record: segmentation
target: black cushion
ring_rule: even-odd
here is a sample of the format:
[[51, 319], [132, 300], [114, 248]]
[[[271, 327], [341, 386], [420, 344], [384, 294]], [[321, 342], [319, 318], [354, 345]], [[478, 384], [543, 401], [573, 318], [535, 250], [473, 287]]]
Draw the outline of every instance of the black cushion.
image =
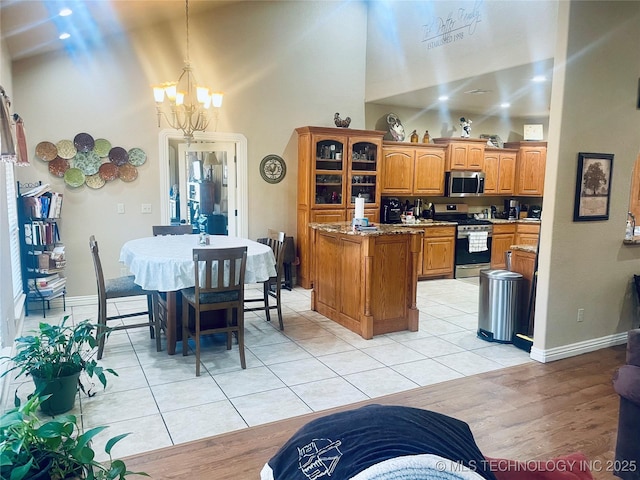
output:
[[[238, 301], [239, 297], [239, 293], [238, 289], [233, 291], [220, 292], [210, 293], [204, 293], [200, 294], [200, 304], [209, 304], [229, 302]], [[195, 303], [195, 288], [191, 288], [183, 289], [182, 292], [185, 298], [191, 303]]]
[[331, 476], [326, 478], [348, 479], [371, 466], [388, 459], [409, 455], [433, 454], [465, 465], [486, 479], [496, 479], [475, 442], [469, 427], [465, 422], [431, 411], [399, 406], [369, 405], [358, 409], [332, 414], [310, 422], [297, 431], [268, 463], [276, 480], [307, 480], [314, 477], [315, 470], [331, 468]]
[[135, 277], [132, 275], [128, 276], [119, 277], [105, 280], [105, 293], [107, 299], [126, 297], [140, 295], [150, 295], [154, 292], [145, 290], [134, 282]]

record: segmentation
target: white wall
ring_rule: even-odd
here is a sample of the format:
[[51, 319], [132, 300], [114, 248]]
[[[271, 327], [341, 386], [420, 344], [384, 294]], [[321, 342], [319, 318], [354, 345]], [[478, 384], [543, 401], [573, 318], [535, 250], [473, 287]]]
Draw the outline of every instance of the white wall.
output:
[[551, 58], [554, 54], [557, 2], [544, 0], [528, 1], [495, 1], [438, 0], [434, 1], [370, 1], [368, 22], [366, 99], [370, 102], [390, 96], [503, 69]]
[[[561, 18], [552, 97], [548, 161], [545, 192], [556, 192], [552, 197], [545, 196], [545, 209], [543, 216], [535, 338], [535, 347], [550, 350], [560, 346], [610, 336], [638, 325], [635, 297], [631, 277], [640, 271], [640, 248], [623, 245], [632, 171], [640, 149], [638, 130], [640, 112], [637, 108], [640, 62], [637, 47], [640, 42], [640, 2], [584, 2], [561, 3]], [[573, 213], [578, 152], [614, 153], [609, 221], [573, 222]], [[577, 311], [584, 307], [584, 322], [577, 323]]]
[[[269, 228], [295, 233], [297, 158], [295, 127], [307, 125], [332, 126], [335, 111], [352, 117], [352, 128], [364, 128], [364, 103], [366, 28], [366, 7], [359, 2], [240, 2], [199, 15], [191, 21], [191, 58], [197, 78], [213, 87], [222, 89], [226, 95], [217, 131], [242, 133], [248, 138], [249, 204], [249, 238], [259, 238]], [[15, 103], [26, 123], [30, 153], [40, 141], [70, 139], [81, 131], [109, 139], [115, 145], [144, 148], [149, 160], [140, 168], [138, 180], [127, 184], [117, 180], [99, 190], [67, 188], [61, 180], [49, 175], [46, 163], [34, 159], [32, 167], [18, 172], [21, 180], [43, 180], [64, 193], [63, 217], [60, 223], [62, 236], [67, 248], [67, 271], [69, 297], [96, 295], [94, 272], [88, 249], [88, 236], [95, 233], [99, 243], [106, 276], [120, 275], [119, 250], [126, 240], [151, 234], [151, 225], [159, 222], [158, 131], [150, 85], [176, 78], [182, 69], [184, 41], [184, 18], [178, 18], [170, 24], [135, 32], [130, 38], [110, 39], [102, 48], [71, 56], [65, 53], [49, 54], [14, 63]], [[288, 174], [281, 183], [272, 186], [261, 179], [257, 167], [264, 156], [273, 153], [281, 155], [287, 160]], [[152, 215], [140, 214], [141, 203], [152, 203]], [[116, 214], [116, 203], [125, 203], [126, 214]]]

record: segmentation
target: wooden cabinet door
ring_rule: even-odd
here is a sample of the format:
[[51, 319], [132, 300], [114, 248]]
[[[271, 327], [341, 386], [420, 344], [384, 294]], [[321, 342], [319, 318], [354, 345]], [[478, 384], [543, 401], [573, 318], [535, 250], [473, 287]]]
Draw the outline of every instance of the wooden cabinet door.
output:
[[467, 169], [467, 165], [468, 145], [463, 144], [451, 143], [448, 148], [449, 164], [449, 168], [452, 170], [463, 170]]
[[448, 278], [453, 278], [454, 268], [455, 236], [456, 227], [432, 227], [424, 229], [424, 233], [422, 253], [422, 270], [420, 274], [423, 276], [444, 276]]
[[346, 209], [336, 209], [334, 210], [312, 210], [311, 214], [310, 223], [323, 223], [342, 222], [346, 221]]
[[538, 235], [529, 233], [517, 233], [516, 235], [515, 244], [520, 245], [528, 245], [537, 246], [538, 242]]
[[540, 228], [540, 224], [532, 224], [518, 223], [516, 233], [515, 244], [520, 245], [530, 245], [537, 246], [538, 242]]
[[529, 147], [525, 146], [520, 148], [518, 163], [518, 175], [517, 194], [525, 196], [543, 196], [544, 181], [546, 164], [546, 147], [536, 146]]
[[453, 266], [455, 243], [455, 238], [438, 237], [436, 238], [425, 238], [423, 241], [423, 275], [441, 275], [448, 276], [453, 275]]
[[382, 169], [382, 194], [403, 194], [410, 195], [412, 191], [414, 168], [414, 149], [410, 147], [395, 147], [391, 148], [383, 148]]
[[494, 224], [492, 234], [491, 261], [491, 269], [506, 269], [505, 252], [509, 250], [511, 246], [515, 244], [516, 230], [516, 223], [510, 223], [508, 224]]
[[499, 156], [498, 152], [485, 152], [484, 165], [485, 180], [484, 187], [484, 193], [485, 195], [498, 193], [499, 169]]
[[473, 170], [482, 171], [484, 166], [484, 146], [476, 144], [469, 144], [467, 150], [467, 155], [466, 168], [469, 170]]
[[444, 195], [445, 150], [439, 151], [429, 151], [417, 150], [415, 156], [415, 164], [413, 183], [413, 194], [424, 195]]
[[[516, 167], [517, 153], [501, 153], [499, 156], [499, 165], [497, 193], [503, 195], [511, 195], [515, 194], [516, 188]], [[485, 169], [487, 168], [486, 163], [486, 156], [485, 159]]]
[[491, 269], [506, 269], [506, 264], [505, 253], [510, 249], [511, 245], [514, 245], [515, 234], [502, 233], [504, 234], [493, 234], [492, 237], [491, 264]]

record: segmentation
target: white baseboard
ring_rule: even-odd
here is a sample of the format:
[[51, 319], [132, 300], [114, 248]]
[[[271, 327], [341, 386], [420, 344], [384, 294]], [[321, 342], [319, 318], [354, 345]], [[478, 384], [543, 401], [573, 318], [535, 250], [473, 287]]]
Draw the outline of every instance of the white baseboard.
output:
[[550, 362], [595, 351], [600, 349], [627, 343], [628, 332], [622, 332], [616, 334], [575, 343], [543, 350], [534, 346], [531, 348], [530, 357], [534, 360], [544, 363]]
[[76, 306], [97, 305], [98, 301], [98, 295], [90, 295], [88, 296], [84, 296], [66, 297], [66, 305], [71, 307]]

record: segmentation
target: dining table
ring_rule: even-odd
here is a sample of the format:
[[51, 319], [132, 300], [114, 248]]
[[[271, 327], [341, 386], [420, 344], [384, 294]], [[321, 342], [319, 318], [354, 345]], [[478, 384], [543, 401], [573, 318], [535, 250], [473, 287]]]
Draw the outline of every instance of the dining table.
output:
[[175, 354], [177, 338], [177, 302], [180, 289], [195, 287], [195, 273], [193, 255], [193, 248], [222, 248], [247, 247], [247, 256], [245, 276], [245, 284], [263, 282], [276, 275], [274, 253], [268, 245], [244, 238], [222, 235], [209, 235], [207, 244], [200, 244], [200, 234], [190, 235], [173, 235], [144, 237], [127, 241], [122, 247], [120, 253], [120, 261], [129, 268], [130, 273], [134, 275], [135, 282], [145, 290], [165, 292], [167, 309], [166, 322], [167, 354], [171, 355]]

